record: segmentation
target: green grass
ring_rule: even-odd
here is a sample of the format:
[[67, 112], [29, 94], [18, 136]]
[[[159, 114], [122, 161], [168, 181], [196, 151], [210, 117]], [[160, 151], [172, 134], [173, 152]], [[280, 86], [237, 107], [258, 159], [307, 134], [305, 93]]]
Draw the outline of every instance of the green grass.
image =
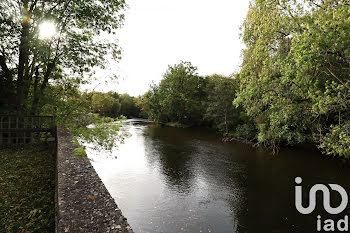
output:
[[53, 153], [44, 145], [35, 145], [31, 146], [25, 146], [0, 149], [0, 232], [54, 232], [55, 228], [55, 206], [54, 202], [55, 186], [55, 159]]
[[74, 154], [77, 156], [87, 157], [87, 154], [84, 148], [85, 147], [79, 147], [75, 149], [74, 150]]

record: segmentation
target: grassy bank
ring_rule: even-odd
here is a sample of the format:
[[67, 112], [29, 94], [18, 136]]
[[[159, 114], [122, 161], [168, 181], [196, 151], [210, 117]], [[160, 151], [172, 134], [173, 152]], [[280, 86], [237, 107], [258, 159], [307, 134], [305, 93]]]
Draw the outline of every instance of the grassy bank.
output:
[[34, 146], [27, 146], [7, 148], [0, 150], [0, 232], [54, 232], [55, 226], [55, 206], [54, 202], [55, 184], [55, 160], [53, 154], [46, 145], [36, 145]]

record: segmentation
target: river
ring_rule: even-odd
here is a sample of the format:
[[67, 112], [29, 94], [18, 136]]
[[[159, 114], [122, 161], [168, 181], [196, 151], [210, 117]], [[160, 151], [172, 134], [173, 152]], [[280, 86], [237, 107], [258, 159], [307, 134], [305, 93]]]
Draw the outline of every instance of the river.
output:
[[[295, 177], [300, 176], [303, 180], [302, 186], [306, 189], [316, 183], [337, 183], [347, 189], [350, 185], [349, 166], [338, 160], [328, 158], [313, 149], [305, 148], [294, 149], [288, 148], [281, 149], [278, 155], [272, 155], [268, 149], [237, 143], [224, 143], [214, 131], [201, 128], [193, 128], [181, 129], [162, 126], [141, 120], [132, 119], [124, 121], [122, 129], [132, 135], [114, 149], [111, 156], [88, 150], [88, 155], [94, 167], [131, 226], [136, 233], [140, 232], [215, 232], [219, 233], [246, 232], [260, 233], [313, 232], [316, 228], [316, 217], [319, 213], [324, 217], [331, 217], [318, 204], [316, 211], [309, 215], [301, 215], [294, 206], [294, 197]], [[334, 197], [332, 204], [337, 205], [340, 197]], [[349, 212], [348, 207], [344, 212]]]

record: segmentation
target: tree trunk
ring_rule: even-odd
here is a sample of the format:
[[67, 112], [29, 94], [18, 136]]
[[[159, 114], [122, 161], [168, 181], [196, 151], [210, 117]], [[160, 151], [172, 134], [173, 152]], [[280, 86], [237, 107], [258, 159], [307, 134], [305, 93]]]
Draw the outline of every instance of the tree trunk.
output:
[[7, 65], [5, 56], [4, 55], [0, 55], [0, 65], [2, 72], [0, 76], [0, 91], [2, 95], [2, 97], [0, 100], [0, 105], [1, 113], [12, 113], [15, 108], [17, 100], [16, 93], [15, 94], [16, 89], [13, 80], [13, 72], [9, 69]]
[[27, 100], [28, 98], [30, 87], [31, 87], [34, 73], [37, 74], [39, 73], [38, 68], [40, 67], [36, 66], [35, 67], [36, 57], [37, 56], [33, 56], [32, 63], [31, 64], [29, 69], [29, 65], [26, 74], [24, 93], [24, 99]]
[[22, 27], [22, 32], [20, 41], [19, 52], [18, 74], [17, 81], [17, 107], [19, 112], [23, 111], [24, 96], [25, 80], [25, 73], [26, 65], [28, 64], [29, 52], [29, 45], [28, 41], [29, 31], [29, 23], [27, 22], [23, 22]]
[[[34, 90], [34, 96], [31, 109], [31, 114], [37, 114], [38, 107], [39, 105], [39, 101], [41, 97], [43, 94], [44, 90], [46, 87], [50, 76], [55, 66], [55, 62], [49, 62], [47, 66], [47, 69], [44, 76], [44, 79], [41, 85], [39, 92], [36, 89], [37, 84], [35, 85]], [[36, 79], [38, 77], [37, 75]], [[37, 81], [37, 80], [38, 79], [34, 80]]]
[[38, 103], [39, 97], [38, 98], [38, 93], [37, 89], [39, 81], [39, 66], [36, 67], [35, 76], [33, 92], [33, 101], [31, 107], [30, 114], [33, 115], [34, 115], [36, 111], [36, 107]]
[[10, 70], [9, 70], [7, 65], [6, 62], [5, 56], [1, 55], [0, 56], [0, 65], [4, 73], [4, 77], [5, 77], [7, 83], [11, 83], [12, 81], [12, 75]]

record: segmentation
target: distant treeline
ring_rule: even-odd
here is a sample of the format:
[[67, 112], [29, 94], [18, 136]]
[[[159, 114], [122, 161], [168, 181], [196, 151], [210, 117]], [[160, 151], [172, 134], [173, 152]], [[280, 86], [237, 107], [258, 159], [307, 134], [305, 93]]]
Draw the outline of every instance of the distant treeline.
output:
[[119, 94], [115, 92], [101, 93], [103, 92], [93, 92], [91, 99], [92, 109], [94, 113], [98, 113], [100, 116], [104, 116], [116, 118], [122, 115], [128, 117], [140, 117], [140, 109], [136, 105], [138, 98], [131, 96], [127, 94]]
[[159, 85], [152, 85], [149, 91], [139, 98], [137, 105], [141, 110], [141, 114], [157, 122], [166, 123], [174, 123], [179, 126], [207, 126], [214, 128], [228, 136], [239, 138], [246, 140], [254, 140], [256, 134], [256, 130], [253, 122], [244, 111], [242, 107], [237, 107], [233, 105], [233, 101], [239, 88], [239, 80], [234, 76], [226, 77], [222, 75], [216, 74], [209, 76], [203, 77], [197, 74], [196, 69], [190, 62], [182, 62], [169, 67]]

